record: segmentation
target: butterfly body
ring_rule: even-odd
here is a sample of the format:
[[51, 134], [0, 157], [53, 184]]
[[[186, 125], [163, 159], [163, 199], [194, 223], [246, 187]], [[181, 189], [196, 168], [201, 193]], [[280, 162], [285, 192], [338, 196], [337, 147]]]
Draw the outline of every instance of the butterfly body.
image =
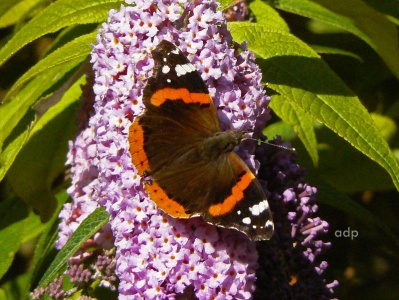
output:
[[141, 176], [150, 177], [145, 184], [146, 191], [159, 208], [174, 217], [185, 218], [201, 216], [208, 222], [219, 226], [236, 229], [245, 233], [253, 240], [269, 239], [273, 231], [273, 225], [267, 201], [262, 188], [249, 168], [234, 151], [246, 134], [239, 131], [222, 131], [213, 101], [204, 82], [194, 67], [174, 44], [162, 40], [152, 53], [155, 64], [153, 74], [143, 92], [143, 101], [146, 107], [142, 115], [136, 118], [130, 128], [129, 138], [132, 161]]

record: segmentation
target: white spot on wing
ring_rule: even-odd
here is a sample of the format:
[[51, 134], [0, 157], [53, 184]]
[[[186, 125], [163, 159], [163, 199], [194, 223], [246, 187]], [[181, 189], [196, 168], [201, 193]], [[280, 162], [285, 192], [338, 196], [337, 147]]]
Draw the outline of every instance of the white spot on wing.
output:
[[257, 216], [260, 214], [260, 211], [258, 203], [257, 205], [255, 205], [251, 207], [249, 207], [250, 212], [251, 210], [252, 215]]
[[249, 207], [249, 209], [252, 214], [252, 215], [256, 216], [260, 215], [263, 211], [267, 210], [269, 206], [267, 200], [264, 200], [258, 204], [254, 205], [251, 207]]
[[185, 74], [186, 73], [184, 69], [183, 69], [181, 65], [176, 65], [175, 69], [177, 76], [180, 76]]
[[274, 226], [273, 222], [271, 220], [267, 220], [265, 228], [266, 227], [267, 228], [271, 228], [269, 227], [273, 228]]
[[162, 73], [166, 74], [169, 73], [170, 69], [170, 67], [166, 65], [164, 65], [162, 69]]
[[178, 48], [176, 48], [171, 51], [172, 54], [177, 54], [175, 55], [179, 54], [179, 52]]
[[188, 72], [192, 72], [196, 70], [193, 64], [189, 63], [190, 64], [186, 64], [182, 67], [187, 67], [188, 71]]
[[251, 224], [251, 219], [248, 217], [246, 217], [242, 219], [242, 221], [243, 223], [248, 225]]
[[192, 72], [196, 70], [194, 66], [190, 63], [186, 63], [188, 64], [180, 65], [176, 65], [175, 69], [177, 76], [182, 76], [188, 73]]
[[269, 208], [269, 204], [268, 204], [267, 200], [263, 200], [259, 205], [261, 210], [260, 212], [264, 212], [263, 211], [268, 209]]

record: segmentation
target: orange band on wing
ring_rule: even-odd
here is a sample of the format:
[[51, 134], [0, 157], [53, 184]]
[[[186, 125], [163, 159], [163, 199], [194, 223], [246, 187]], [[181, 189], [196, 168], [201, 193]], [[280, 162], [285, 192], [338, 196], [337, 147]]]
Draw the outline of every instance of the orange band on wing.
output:
[[209, 208], [209, 212], [212, 216], [217, 217], [231, 212], [235, 205], [245, 197], [243, 192], [251, 183], [254, 178], [255, 178], [253, 174], [247, 171], [240, 179], [232, 189], [231, 195], [229, 196], [221, 203], [213, 205]]
[[150, 197], [156, 204], [158, 208], [159, 208], [171, 216], [177, 218], [188, 218], [192, 215], [187, 214], [183, 206], [168, 197], [165, 192], [156, 182], [152, 182], [152, 185], [146, 183], [145, 188]]
[[205, 93], [191, 93], [185, 88], [174, 89], [172, 88], [164, 88], [154, 93], [151, 97], [150, 102], [155, 106], [161, 106], [165, 101], [170, 100], [177, 100], [181, 99], [186, 103], [193, 103], [208, 104], [212, 102], [212, 99], [209, 94]]
[[129, 129], [129, 142], [130, 146], [129, 150], [131, 154], [132, 161], [138, 171], [139, 175], [142, 176], [144, 172], [149, 169], [148, 159], [146, 154], [144, 150], [144, 132], [142, 127], [139, 123], [139, 117], [137, 117], [134, 122]]
[[[144, 139], [144, 132], [142, 127], [139, 123], [139, 118], [138, 116], [130, 127], [129, 132], [129, 140], [130, 146], [129, 150], [131, 154], [133, 164], [134, 164], [138, 171], [139, 175], [142, 176], [145, 171], [149, 170], [148, 158], [147, 157], [143, 147]], [[152, 182], [152, 184], [145, 184], [145, 188], [151, 199], [156, 203], [157, 207], [164, 211], [173, 217], [184, 218], [188, 218], [192, 215], [186, 214], [184, 207], [175, 201], [169, 198], [164, 191], [156, 182]]]

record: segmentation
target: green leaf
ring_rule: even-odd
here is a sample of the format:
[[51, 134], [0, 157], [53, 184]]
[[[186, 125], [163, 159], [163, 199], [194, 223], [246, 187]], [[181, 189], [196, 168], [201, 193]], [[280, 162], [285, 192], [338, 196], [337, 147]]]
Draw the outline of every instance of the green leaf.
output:
[[[10, 3], [5, 4], [8, 6], [7, 10], [2, 13], [0, 8], [0, 28], [3, 28], [17, 23], [24, 19], [38, 4], [42, 2], [42, 0], [25, 0], [23, 1], [10, 1]], [[12, 4], [9, 7], [8, 4]]]
[[65, 202], [69, 199], [69, 195], [68, 195], [65, 190], [60, 193], [56, 195], [58, 205], [57, 209], [57, 213], [53, 214], [51, 220], [47, 223], [44, 231], [39, 240], [35, 249], [33, 262], [31, 272], [29, 272], [30, 280], [28, 281], [30, 286], [25, 289], [32, 290], [34, 286], [36, 286], [40, 279], [39, 275], [43, 274], [47, 265], [53, 260], [56, 254], [56, 250], [55, 245], [58, 238], [58, 225], [60, 221], [59, 217], [59, 213]]
[[19, 152], [28, 139], [29, 134], [29, 130], [27, 128], [25, 131], [21, 133], [11, 142], [7, 144], [0, 154], [0, 181], [3, 179]]
[[[5, 298], [4, 299], [8, 300], [13, 299], [24, 300], [31, 299], [29, 296], [29, 292], [26, 288], [26, 287], [28, 283], [29, 277], [26, 273], [22, 273], [5, 282], [1, 287], [4, 289]], [[2, 299], [0, 294], [0, 300]]]
[[0, 211], [5, 212], [0, 220], [0, 277], [1, 279], [11, 265], [15, 255], [21, 244], [38, 235], [45, 228], [36, 215], [29, 211], [27, 207], [23, 202], [16, 198], [11, 198], [11, 199], [0, 204]]
[[363, 31], [359, 29], [349, 17], [342, 16], [318, 4], [313, 1], [305, 0], [278, 0], [280, 1], [273, 2], [275, 7], [284, 11], [303, 16], [305, 17], [323, 22], [352, 33], [369, 44], [372, 43], [370, 39]]
[[385, 1], [377, 0], [362, 0], [367, 3], [375, 9], [381, 12], [382, 13], [389, 15], [395, 18], [398, 25], [399, 21], [399, 2], [396, 0], [383, 0]]
[[43, 287], [48, 285], [51, 281], [57, 274], [62, 267], [67, 261], [84, 243], [108, 222], [109, 215], [107, 213], [103, 208], [98, 208], [86, 218], [72, 235], [65, 245], [59, 252], [54, 260], [43, 276], [39, 283], [38, 287]]
[[341, 55], [351, 57], [359, 61], [359, 62], [363, 62], [363, 59], [359, 56], [356, 54], [352, 52], [337, 48], [323, 46], [317, 45], [310, 45], [314, 51], [315, 50], [317, 53], [322, 54], [326, 54]]
[[7, 174], [7, 178], [14, 192], [39, 213], [43, 221], [48, 220], [53, 213], [56, 205], [52, 190], [52, 185], [55, 179], [62, 174], [65, 169], [65, 159], [68, 148], [68, 140], [72, 139], [76, 132], [76, 126], [74, 121], [76, 114], [76, 105], [82, 92], [80, 87], [85, 81], [85, 77], [81, 77], [65, 94], [59, 103], [49, 109], [37, 123], [32, 131], [28, 142], [20, 152]]
[[281, 136], [282, 140], [285, 141], [291, 141], [298, 137], [292, 126], [282, 121], [277, 121], [265, 127], [262, 132], [268, 139], [269, 140], [276, 138], [277, 136]]
[[352, 0], [349, 2], [345, 0], [335, 0], [333, 6], [330, 0], [315, 0], [325, 7], [341, 15], [351, 18], [353, 23], [366, 35], [368, 36], [370, 41], [369, 45], [376, 51], [395, 76], [399, 79], [399, 50], [398, 46], [399, 42], [398, 29], [396, 25], [392, 23], [382, 14], [373, 9], [367, 5], [361, 0]]
[[278, 92], [288, 100], [293, 102], [303, 110], [345, 139], [353, 146], [386, 169], [391, 176], [395, 185], [399, 190], [399, 166], [388, 145], [365, 108], [340, 79], [316, 53], [308, 46], [290, 34], [269, 29], [262, 25], [242, 22], [230, 24], [233, 36], [238, 42], [249, 41], [249, 48], [257, 55], [264, 76], [272, 89]]
[[3, 0], [1, 1], [0, 2], [0, 16], [4, 14], [14, 6], [23, 1], [24, 0]]
[[399, 148], [395, 148], [394, 150], [393, 148], [393, 153], [396, 159], [399, 161]]
[[[75, 40], [77, 42], [79, 38], [92, 33], [98, 33], [98, 24], [86, 24], [82, 25], [76, 25], [67, 27], [61, 30], [57, 35], [52, 42], [48, 47], [45, 54], [46, 56], [58, 49], [66, 45], [66, 44]], [[95, 44], [96, 40], [94, 39], [90, 44]]]
[[288, 100], [284, 97], [279, 95], [273, 95], [271, 103], [270, 101], [270, 106], [273, 110], [283, 121], [292, 126], [304, 145], [312, 160], [314, 165], [317, 166], [318, 165], [318, 161], [317, 142], [315, 133], [313, 127], [313, 119], [310, 115], [306, 114], [303, 110], [292, 102]]
[[73, 69], [73, 68], [82, 61], [80, 60], [70, 61], [64, 64], [56, 66], [43, 72], [34, 78], [9, 101], [5, 103], [0, 104], [0, 115], [2, 116], [0, 119], [0, 145], [8, 137], [14, 128], [26, 114], [31, 107], [38, 101], [41, 96], [52, 87], [62, 81], [65, 74]]
[[[36, 133], [40, 134], [42, 130], [46, 130], [46, 126], [57, 118], [72, 106], [76, 105], [81, 97], [82, 93], [82, 88], [86, 83], [86, 75], [82, 75], [65, 93], [59, 102], [50, 108], [39, 120], [35, 126], [32, 131], [31, 136], [34, 137]], [[73, 123], [70, 121], [75, 119], [76, 109], [71, 116], [66, 116], [70, 123]], [[64, 130], [66, 130], [66, 123], [61, 122], [62, 126], [60, 127]], [[75, 125], [71, 126], [75, 128]]]
[[1, 288], [0, 289], [0, 300], [7, 300], [8, 299], [5, 291]]
[[[324, 126], [316, 130], [318, 138], [319, 168], [318, 166], [319, 173], [325, 180], [339, 190], [351, 194], [356, 193], [360, 193], [366, 190], [371, 191], [389, 190], [393, 188], [393, 184], [387, 172], [379, 165], [375, 162], [369, 159], [350, 145], [337, 135]], [[300, 148], [297, 145], [298, 153]]]
[[260, 0], [256, 0], [249, 3], [249, 8], [252, 13], [255, 17], [257, 23], [260, 24], [266, 25], [270, 27], [275, 28], [278, 30], [289, 32], [290, 31], [288, 26], [284, 19], [280, 16], [276, 10], [269, 5], [264, 2]]
[[[0, 180], [2, 179], [13, 162], [18, 152], [26, 141], [30, 129], [36, 120], [33, 114], [27, 114], [33, 105], [45, 91], [60, 81], [65, 73], [73, 67], [70, 63], [50, 69], [34, 78], [13, 98], [13, 100], [6, 103], [0, 104], [0, 144], [2, 147], [2, 151], [0, 154]], [[10, 135], [16, 127], [17, 123], [21, 133], [17, 135]], [[8, 143], [5, 142], [7, 138]]]
[[14, 35], [14, 36], [0, 51], [0, 66], [11, 56], [28, 43], [46, 34], [55, 32], [67, 26], [78, 24], [98, 23], [106, 20], [109, 10], [113, 8], [117, 8], [124, 1], [120, 0], [58, 0], [50, 5], [44, 10], [33, 18], [30, 22]]
[[90, 53], [92, 48], [90, 44], [95, 42], [96, 34], [98, 33], [94, 32], [93, 33], [81, 36], [61, 47], [56, 50], [41, 60], [34, 66], [23, 75], [18, 80], [9, 91], [5, 98], [6, 101], [10, 96], [24, 84], [30, 80], [36, 77], [47, 70], [61, 66], [69, 66], [66, 70], [71, 69], [84, 61]]
[[316, 0], [312, 1], [306, 0], [280, 0], [276, 2], [276, 7], [283, 10], [313, 19], [341, 28], [355, 35], [364, 41], [378, 53], [397, 78], [399, 78], [399, 50], [397, 46], [399, 42], [397, 31], [397, 26], [389, 21], [384, 15], [374, 10], [368, 6], [361, 0], [337, 0], [333, 1], [325, 0]]
[[376, 125], [379, 129], [381, 133], [385, 140], [389, 142], [390, 141], [394, 138], [396, 134], [398, 129], [396, 124], [395, 121], [390, 118], [386, 116], [374, 113], [372, 113], [371, 116], [373, 119]]

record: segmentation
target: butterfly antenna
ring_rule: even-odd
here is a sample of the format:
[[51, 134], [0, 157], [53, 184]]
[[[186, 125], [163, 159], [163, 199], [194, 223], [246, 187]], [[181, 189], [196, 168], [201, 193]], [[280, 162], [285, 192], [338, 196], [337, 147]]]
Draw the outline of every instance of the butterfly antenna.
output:
[[[295, 148], [291, 147], [287, 147], [283, 145], [278, 145], [264, 141], [260, 139], [256, 139], [247, 136], [243, 139], [252, 140], [256, 142], [257, 142], [258, 146], [262, 143], [270, 145], [275, 147], [293, 152], [297, 151], [296, 150]], [[251, 107], [251, 110], [250, 113], [245, 117], [248, 118], [255, 115], [255, 112], [254, 107]], [[248, 133], [249, 132], [245, 131], [242, 130], [245, 123], [245, 119], [243, 119], [243, 121], [238, 131], [246, 133]]]
[[253, 140], [257, 142], [258, 146], [263, 143], [264, 144], [265, 144], [276, 147], [282, 149], [287, 150], [293, 152], [294, 152], [297, 150], [293, 147], [287, 147], [283, 145], [279, 145], [275, 144], [265, 141], [258, 139], [256, 139], [249, 137], [245, 139], [248, 139]]

